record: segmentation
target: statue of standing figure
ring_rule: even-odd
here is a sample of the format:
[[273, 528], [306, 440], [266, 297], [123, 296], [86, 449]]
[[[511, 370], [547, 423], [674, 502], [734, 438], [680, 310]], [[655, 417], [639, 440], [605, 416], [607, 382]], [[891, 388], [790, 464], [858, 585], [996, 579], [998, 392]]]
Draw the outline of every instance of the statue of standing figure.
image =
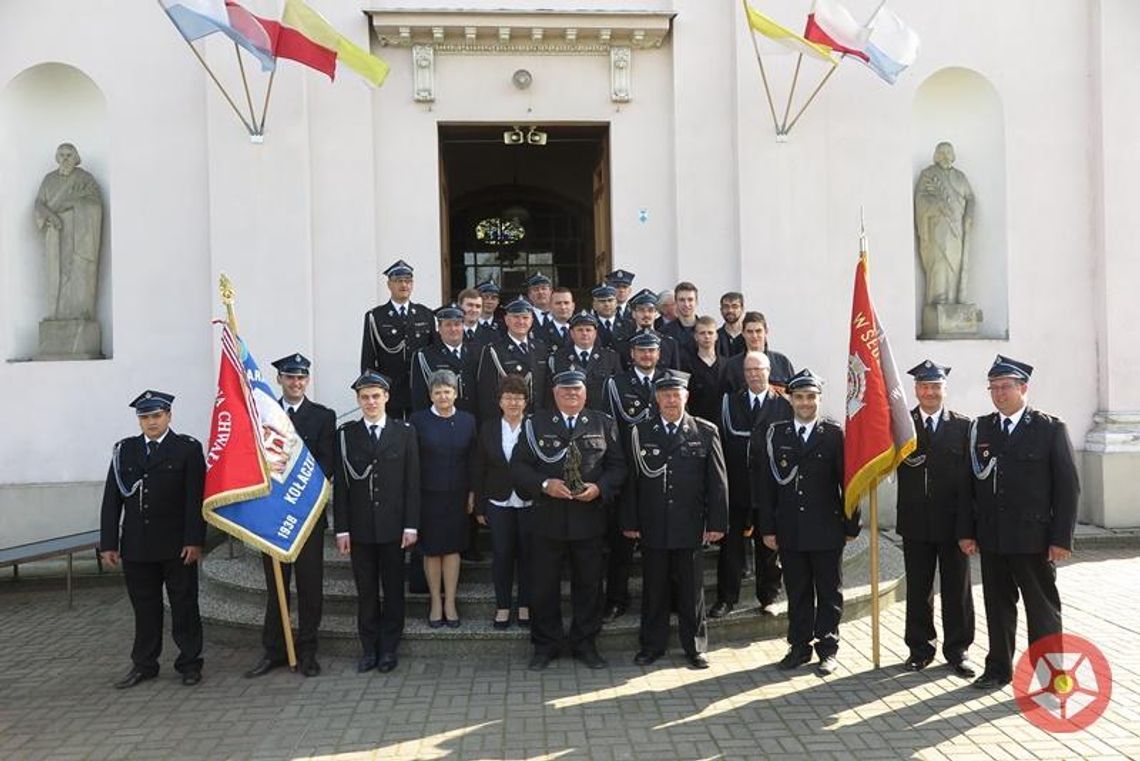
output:
[[928, 338], [970, 337], [980, 330], [983, 312], [968, 300], [970, 241], [975, 201], [972, 189], [964, 173], [953, 167], [956, 156], [951, 142], [939, 142], [935, 149], [932, 164], [922, 170], [916, 182], [914, 199], [916, 230], [919, 256], [925, 275], [925, 287], [922, 336]]
[[35, 200], [35, 223], [43, 234], [46, 277], [47, 317], [41, 321], [38, 359], [92, 359], [101, 357], [101, 328], [95, 317], [103, 212], [102, 195], [98, 183], [87, 171], [78, 168], [81, 160], [78, 150], [72, 143], [61, 143], [54, 156], [59, 168], [44, 177]]
[[925, 303], [929, 305], [938, 304], [956, 304], [965, 303], [969, 257], [969, 236], [972, 225], [974, 198], [972, 190], [964, 173], [953, 167], [955, 155], [952, 143], [940, 142], [934, 150], [933, 164], [923, 169], [918, 178], [915, 191], [915, 214], [919, 253], [926, 277]]
[[47, 277], [48, 320], [94, 320], [103, 208], [99, 185], [90, 173], [78, 167], [81, 161], [77, 148], [69, 143], [62, 143], [54, 155], [59, 168], [43, 177], [35, 203], [35, 218], [37, 226], [44, 234], [44, 252]]

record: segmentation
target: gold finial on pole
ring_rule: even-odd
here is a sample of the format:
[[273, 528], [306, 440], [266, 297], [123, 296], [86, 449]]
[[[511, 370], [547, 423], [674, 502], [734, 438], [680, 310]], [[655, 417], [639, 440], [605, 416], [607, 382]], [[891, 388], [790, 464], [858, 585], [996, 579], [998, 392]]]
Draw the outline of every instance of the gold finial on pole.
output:
[[238, 328], [234, 306], [235, 300], [235, 290], [232, 282], [225, 273], [221, 273], [219, 280], [219, 290], [223, 305], [225, 306], [227, 313], [227, 322], [232, 332], [238, 334]]

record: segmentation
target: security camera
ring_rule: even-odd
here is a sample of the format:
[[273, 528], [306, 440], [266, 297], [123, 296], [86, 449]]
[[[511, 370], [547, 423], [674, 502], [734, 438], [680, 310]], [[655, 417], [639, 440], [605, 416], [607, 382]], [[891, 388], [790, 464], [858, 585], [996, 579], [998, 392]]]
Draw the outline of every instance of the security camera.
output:
[[503, 132], [503, 142], [507, 145], [520, 145], [526, 142], [526, 137], [520, 127], [517, 126], [512, 129], [507, 130]]
[[544, 146], [547, 144], [548, 137], [547, 133], [541, 131], [534, 127], [531, 127], [526, 135], [526, 142], [531, 145]]

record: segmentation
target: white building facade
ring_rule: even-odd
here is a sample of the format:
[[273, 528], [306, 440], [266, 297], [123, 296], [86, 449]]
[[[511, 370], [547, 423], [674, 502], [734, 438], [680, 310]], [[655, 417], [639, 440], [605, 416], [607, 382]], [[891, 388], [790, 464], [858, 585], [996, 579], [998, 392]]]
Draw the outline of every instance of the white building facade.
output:
[[[733, 0], [546, 0], [474, 0], [413, 10], [408, 2], [312, 0], [335, 27], [391, 64], [388, 82], [375, 91], [342, 68], [335, 82], [289, 61], [278, 62], [262, 143], [253, 142], [159, 7], [103, 0], [18, 0], [0, 9], [0, 355], [0, 414], [8, 424], [0, 458], [0, 547], [94, 528], [112, 442], [135, 430], [127, 402], [146, 387], [176, 393], [174, 428], [205, 440], [217, 373], [218, 274], [225, 272], [236, 283], [242, 334], [262, 364], [296, 350], [314, 359], [313, 397], [344, 413], [352, 411], [363, 312], [388, 297], [379, 271], [399, 257], [416, 267], [416, 300], [434, 307], [465, 277], [452, 214], [460, 189], [499, 170], [519, 185], [519, 165], [496, 136], [517, 126], [549, 134], [551, 148], [582, 141], [596, 147], [595, 160], [573, 179], [544, 168], [527, 182], [581, 210], [579, 287], [609, 266], [632, 270], [638, 286], [661, 290], [687, 279], [701, 286], [701, 312], [715, 314], [719, 294], [736, 289], [769, 318], [772, 346], [825, 377], [825, 411], [842, 418], [850, 305], [861, 209], [870, 239], [872, 293], [902, 370], [928, 357], [951, 367], [950, 406], [972, 416], [990, 411], [985, 372], [998, 352], [1033, 364], [1030, 404], [1066, 419], [1081, 464], [1083, 520], [1111, 527], [1140, 525], [1140, 494], [1128, 477], [1140, 462], [1140, 306], [1131, 293], [1140, 276], [1129, 220], [1140, 201], [1140, 104], [1127, 43], [1140, 28], [1140, 6], [1126, 0], [936, 4], [898, 0], [891, 5], [923, 38], [918, 62], [892, 88], [854, 61], [843, 62], [785, 140], [777, 140], [742, 7]], [[72, 141], [104, 189], [104, 238], [98, 311], [106, 360], [35, 361], [43, 274], [31, 203], [58, 143]], [[919, 340], [922, 275], [915, 252], [912, 186], [940, 140], [950, 140], [977, 196], [970, 295], [986, 315], [982, 334], [970, 340]], [[200, 49], [243, 111], [246, 102], [232, 45], [208, 39]], [[809, 0], [755, 0], [755, 7], [793, 28], [802, 26]], [[764, 56], [777, 111], [791, 86], [795, 57]], [[800, 103], [826, 70], [807, 60], [796, 83]], [[268, 79], [245, 58], [256, 112]], [[249, 9], [272, 18], [280, 11], [275, 0], [250, 0]], [[868, 17], [878, 2], [848, 0], [856, 17]]]

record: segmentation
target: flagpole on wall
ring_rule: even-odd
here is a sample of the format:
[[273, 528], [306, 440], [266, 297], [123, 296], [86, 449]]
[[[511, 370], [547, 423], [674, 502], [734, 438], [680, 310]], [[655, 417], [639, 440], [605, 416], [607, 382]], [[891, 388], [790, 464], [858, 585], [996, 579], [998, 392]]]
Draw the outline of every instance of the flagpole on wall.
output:
[[263, 103], [261, 118], [258, 127], [258, 134], [264, 134], [265, 124], [269, 101], [273, 86], [276, 70], [275, 66], [270, 75]]
[[[281, 563], [277, 558], [270, 556], [274, 576], [279, 609], [290, 670], [296, 671], [297, 661], [290, 619], [287, 596], [282, 572]], [[235, 293], [231, 280], [223, 272], [219, 280], [219, 288], [222, 300], [227, 312], [227, 324], [235, 337], [239, 335], [234, 305]]]
[[[774, 105], [759, 47], [755, 36], [755, 32], [749, 27], [749, 35], [759, 67], [773, 123], [777, 136], [782, 135], [780, 125], [776, 114]], [[747, 0], [742, 0], [746, 16], [748, 11], [747, 4]]]
[[783, 117], [783, 131], [786, 133], [788, 129], [787, 122], [797, 84], [803, 58], [803, 53], [798, 54], [793, 76]]
[[[788, 133], [795, 125], [833, 74], [838, 67], [838, 63], [834, 63], [827, 73], [816, 87], [811, 93], [808, 98], [795, 115], [790, 123], [785, 122], [784, 133]], [[789, 98], [789, 107], [791, 102]]]
[[253, 126], [245, 119], [237, 105], [205, 61], [203, 57], [190, 41], [183, 38], [184, 40], [225, 99], [235, 114], [246, 128], [250, 135], [255, 135]]
[[249, 86], [240, 52], [240, 48], [235, 40], [234, 48], [237, 59], [250, 116], [250, 121], [256, 129], [258, 123], [255, 113]]

